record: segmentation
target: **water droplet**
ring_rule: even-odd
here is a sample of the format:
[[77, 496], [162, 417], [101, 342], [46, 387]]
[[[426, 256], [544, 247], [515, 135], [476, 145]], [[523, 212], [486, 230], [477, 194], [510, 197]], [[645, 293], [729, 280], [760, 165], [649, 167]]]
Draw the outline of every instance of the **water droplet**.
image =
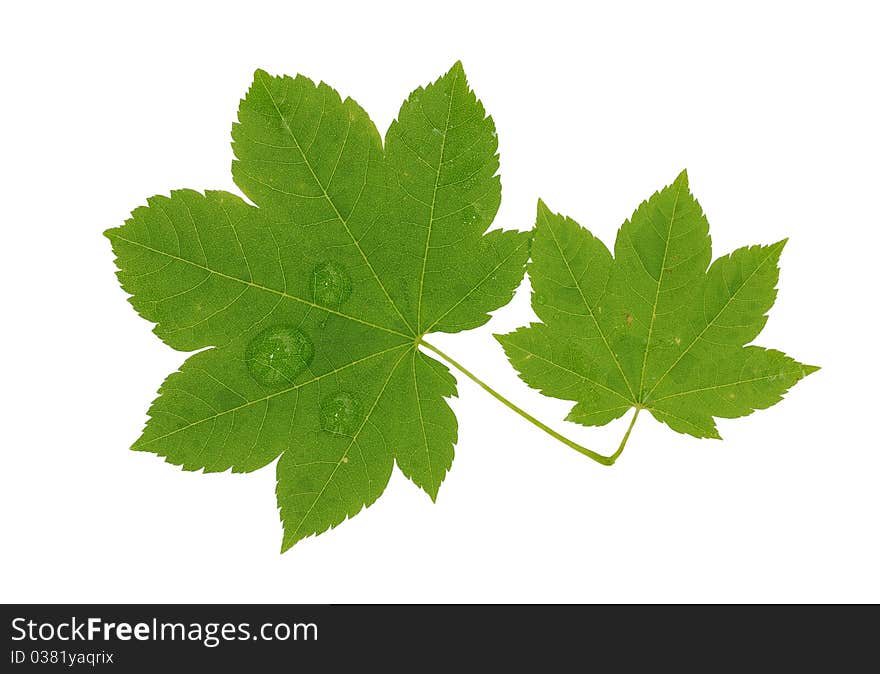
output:
[[315, 303], [337, 309], [350, 295], [352, 289], [351, 280], [344, 266], [337, 262], [330, 260], [317, 265], [312, 272], [312, 282], [313, 296]]
[[261, 384], [272, 387], [284, 384], [291, 384], [296, 376], [306, 368], [313, 358], [314, 348], [311, 339], [299, 329], [287, 326], [273, 326], [256, 335], [247, 346], [245, 353], [245, 362], [252, 377]]
[[360, 406], [357, 399], [352, 394], [345, 392], [339, 392], [325, 398], [321, 403], [320, 410], [320, 420], [322, 429], [331, 433], [341, 435], [350, 435], [355, 432], [360, 421]]

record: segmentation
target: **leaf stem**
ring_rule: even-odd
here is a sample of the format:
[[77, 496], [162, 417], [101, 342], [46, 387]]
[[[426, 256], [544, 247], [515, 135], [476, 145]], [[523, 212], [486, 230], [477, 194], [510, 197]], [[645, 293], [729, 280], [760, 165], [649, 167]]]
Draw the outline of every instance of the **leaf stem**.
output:
[[624, 450], [632, 430], [635, 424], [642, 407], [636, 407], [630, 423], [625, 434], [624, 435], [618, 448], [614, 454], [609, 459], [609, 465], [613, 465], [613, 464]]
[[546, 433], [576, 451], [605, 466], [612, 466], [624, 450], [641, 408], [637, 407], [626, 432], [622, 439], [616, 452], [610, 456], [604, 456], [579, 444], [557, 432], [503, 396], [454, 359], [420, 337], [417, 342], [444, 360], [469, 378], [497, 400]]

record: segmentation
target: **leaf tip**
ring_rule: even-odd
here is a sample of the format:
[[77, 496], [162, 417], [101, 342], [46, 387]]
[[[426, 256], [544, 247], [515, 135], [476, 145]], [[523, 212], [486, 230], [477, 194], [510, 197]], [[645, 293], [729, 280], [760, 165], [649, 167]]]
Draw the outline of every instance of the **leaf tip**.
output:
[[536, 223], [535, 221], [536, 228], [542, 220], [545, 221], [554, 215], [553, 212], [543, 199], [539, 198], [537, 202], [536, 215]]
[[687, 169], [685, 167], [679, 174], [673, 184], [679, 184], [683, 187], [687, 188], [689, 185], [689, 181]]
[[803, 365], [802, 368], [803, 373], [802, 377], [805, 377], [820, 370], [821, 368], [820, 366], [810, 365]]
[[292, 530], [284, 526], [279, 554], [284, 554], [296, 545], [302, 540], [308, 537], [308, 534], [296, 529]]
[[502, 347], [504, 347], [507, 339], [508, 339], [509, 335], [508, 333], [493, 333], [492, 336]]

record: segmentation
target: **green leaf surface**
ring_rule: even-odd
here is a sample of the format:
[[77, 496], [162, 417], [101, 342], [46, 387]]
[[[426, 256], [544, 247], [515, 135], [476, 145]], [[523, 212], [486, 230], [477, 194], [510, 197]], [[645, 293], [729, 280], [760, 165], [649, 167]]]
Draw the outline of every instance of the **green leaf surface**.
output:
[[554, 213], [539, 201], [529, 276], [533, 285], [532, 306], [541, 321], [497, 337], [523, 381], [548, 396], [576, 402], [566, 419], [590, 426], [606, 424], [632, 408], [645, 409], [674, 430], [698, 437], [719, 437], [713, 418], [736, 418], [775, 404], [792, 385], [818, 368], [801, 364], [777, 351], [747, 345], [760, 333], [775, 299], [779, 256], [786, 242], [742, 248], [712, 263], [708, 221], [689, 189], [685, 171], [673, 183], [642, 203], [618, 231], [613, 256], [603, 243], [571, 219]]
[[170, 347], [195, 353], [164, 382], [134, 449], [152, 452], [187, 470], [247, 472], [277, 460], [277, 494], [284, 530], [283, 551], [305, 537], [328, 530], [375, 501], [384, 490], [394, 463], [434, 499], [452, 462], [458, 424], [446, 400], [456, 394], [455, 381], [446, 366], [419, 351], [420, 338], [433, 331], [456, 332], [484, 324], [492, 311], [509, 302], [523, 275], [532, 234], [497, 230], [487, 233], [501, 199], [495, 126], [469, 87], [459, 62], [446, 75], [411, 94], [383, 140], [367, 114], [351, 99], [304, 77], [274, 77], [257, 70], [233, 128], [233, 179], [253, 205], [228, 192], [181, 190], [151, 198], [122, 226], [106, 231], [116, 255], [119, 279], [136, 311], [155, 324], [155, 333]]

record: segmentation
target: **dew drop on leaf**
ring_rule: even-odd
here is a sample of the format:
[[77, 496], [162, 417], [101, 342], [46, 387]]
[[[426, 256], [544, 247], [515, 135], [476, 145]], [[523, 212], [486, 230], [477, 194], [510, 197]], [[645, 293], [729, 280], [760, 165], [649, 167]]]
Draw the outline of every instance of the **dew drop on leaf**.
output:
[[311, 339], [299, 329], [287, 326], [273, 326], [261, 332], [252, 339], [247, 346], [245, 354], [245, 361], [249, 372], [254, 379], [263, 385], [272, 387], [282, 384], [291, 384], [297, 375], [307, 367], [314, 355], [314, 348]]
[[315, 303], [337, 309], [350, 295], [352, 290], [351, 280], [344, 266], [337, 262], [331, 260], [317, 264], [312, 273], [312, 280], [313, 298]]
[[323, 399], [320, 408], [320, 419], [322, 429], [331, 433], [339, 435], [351, 435], [356, 431], [360, 418], [360, 406], [356, 397], [346, 392], [338, 392]]

